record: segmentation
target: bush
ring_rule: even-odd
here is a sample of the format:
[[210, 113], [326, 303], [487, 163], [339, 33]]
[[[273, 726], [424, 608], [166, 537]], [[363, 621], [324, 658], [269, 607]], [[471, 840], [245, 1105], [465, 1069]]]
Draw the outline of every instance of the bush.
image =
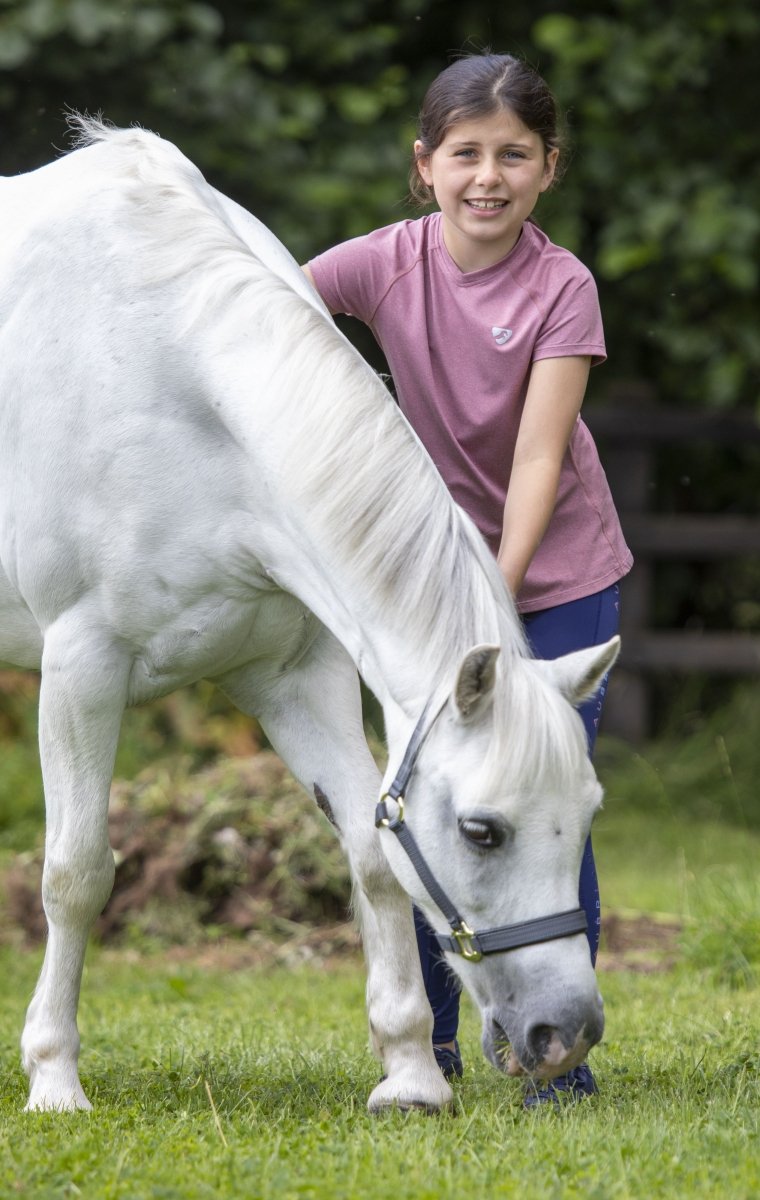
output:
[[[349, 872], [334, 831], [271, 750], [242, 759], [223, 759], [194, 773], [188, 759], [147, 768], [133, 783], [115, 782], [108, 827], [117, 865], [114, 892], [96, 928], [105, 940], [124, 935], [147, 937], [160, 943], [190, 942], [225, 933], [242, 935], [255, 930], [274, 935], [298, 928], [347, 921], [350, 895]], [[39, 894], [42, 848], [20, 857], [7, 873], [6, 886], [10, 919], [34, 939], [43, 937], [45, 925]]]

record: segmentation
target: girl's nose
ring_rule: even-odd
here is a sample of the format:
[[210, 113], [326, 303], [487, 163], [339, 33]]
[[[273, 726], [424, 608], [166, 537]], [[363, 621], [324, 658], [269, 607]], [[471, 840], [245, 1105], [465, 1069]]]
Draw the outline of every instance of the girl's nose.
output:
[[500, 176], [497, 162], [494, 160], [483, 160], [479, 165], [476, 177], [477, 184], [484, 187], [491, 187], [498, 183]]

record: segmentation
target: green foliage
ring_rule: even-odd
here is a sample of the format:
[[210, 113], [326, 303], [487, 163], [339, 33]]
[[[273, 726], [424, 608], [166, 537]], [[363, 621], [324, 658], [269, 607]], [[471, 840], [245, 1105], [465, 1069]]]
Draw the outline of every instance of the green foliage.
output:
[[[760, 12], [753, 0], [674, 0], [663, 7], [648, 0], [520, 0], [494, 8], [491, 0], [353, 0], [287, 0], [269, 5], [223, 0], [0, 0], [0, 174], [33, 169], [66, 145], [63, 109], [100, 110], [116, 124], [140, 123], [176, 142], [218, 187], [263, 219], [301, 262], [334, 243], [416, 212], [405, 205], [407, 167], [417, 109], [428, 81], [456, 54], [491, 47], [524, 55], [548, 78], [566, 115], [569, 169], [558, 187], [542, 198], [537, 215], [554, 240], [569, 247], [591, 267], [599, 283], [609, 354], [608, 366], [590, 376], [592, 403], [617, 377], [649, 382], [657, 402], [688, 407], [757, 408], [760, 359], [758, 300], [760, 160], [752, 102], [760, 37]], [[757, 564], [747, 560], [731, 573], [715, 564], [658, 568], [658, 625], [678, 628], [698, 612], [707, 627], [757, 628]], [[678, 482], [695, 474], [671, 449], [659, 469], [657, 510], [756, 512], [753, 463], [741, 478], [722, 460], [687, 487]], [[369, 330], [341, 319], [342, 327], [377, 369], [386, 366]]]
[[[361, 211], [364, 221], [388, 220], [398, 181], [382, 179], [383, 164], [392, 165], [388, 131], [406, 97], [407, 68], [391, 59], [405, 5], [398, 0], [392, 9], [371, 0], [318, 9], [304, 0], [288, 0], [275, 6], [195, 3], [162, 0], [146, 5], [137, 0], [111, 7], [95, 0], [8, 0], [0, 11], [0, 68], [5, 70], [0, 92], [0, 111], [5, 110], [6, 137], [0, 168], [7, 173], [36, 166], [50, 158], [50, 141], [61, 142], [64, 107], [102, 112], [116, 124], [141, 123], [176, 141], [212, 180], [271, 225], [297, 256], [357, 231], [356, 217]], [[385, 138], [376, 135], [385, 120]]]
[[756, 403], [760, 340], [756, 319], [760, 222], [756, 202], [760, 181], [753, 121], [746, 101], [752, 90], [760, 16], [755, 6], [738, 1], [717, 7], [707, 0], [678, 0], [664, 9], [642, 0], [597, 5], [591, 15], [582, 4], [540, 19], [532, 29], [537, 45], [551, 56], [549, 75], [564, 104], [570, 106], [576, 158], [558, 205], [584, 230], [581, 249], [599, 279], [617, 369], [655, 382], [671, 401], [719, 406]]
[[429, 80], [455, 53], [487, 47], [523, 54], [547, 76], [568, 116], [572, 163], [563, 185], [543, 200], [540, 215], [552, 236], [581, 255], [600, 281], [612, 372], [650, 380], [669, 403], [722, 406], [756, 404], [760, 346], [756, 316], [760, 175], [754, 114], [749, 101], [755, 81], [760, 14], [752, 0], [674, 0], [664, 8], [643, 0], [518, 1], [495, 10], [489, 0], [352, 0], [348, 3], [285, 0], [273, 6], [227, 0], [127, 0], [115, 6], [99, 0], [3, 0], [0, 4], [0, 109], [4, 132], [0, 171], [11, 174], [44, 163], [64, 140], [62, 109], [98, 110], [118, 124], [141, 123], [176, 141], [216, 184], [267, 222], [299, 258], [403, 215], [406, 167], [419, 100]]
[[[604, 808], [594, 822], [592, 837], [600, 884], [603, 924], [608, 913], [655, 913], [677, 925], [709, 910], [713, 919], [716, 910], [712, 902], [720, 887], [750, 900], [760, 858], [760, 832], [733, 825], [724, 818], [710, 820], [667, 811], [664, 802], [660, 808], [639, 808], [630, 792], [626, 796], [604, 769], [600, 776], [605, 786]], [[748, 916], [756, 913], [754, 902], [745, 909]], [[645, 788], [648, 780], [642, 774], [639, 778]]]
[[44, 804], [37, 738], [37, 713], [38, 681], [34, 675], [0, 670], [0, 830], [0, 847], [23, 849], [34, 844], [43, 818]]

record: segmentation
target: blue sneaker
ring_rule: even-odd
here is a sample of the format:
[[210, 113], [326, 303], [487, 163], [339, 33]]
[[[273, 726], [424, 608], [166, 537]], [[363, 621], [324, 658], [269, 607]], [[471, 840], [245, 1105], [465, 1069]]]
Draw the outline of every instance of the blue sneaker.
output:
[[463, 1076], [463, 1064], [458, 1043], [455, 1039], [455, 1049], [452, 1050], [447, 1047], [435, 1045], [433, 1047], [434, 1054], [439, 1067], [442, 1073], [447, 1080]]
[[594, 1077], [588, 1065], [584, 1063], [564, 1075], [547, 1082], [546, 1086], [539, 1089], [534, 1083], [527, 1086], [523, 1102], [524, 1108], [531, 1110], [543, 1105], [551, 1104], [558, 1108], [564, 1102], [577, 1102], [595, 1094], [598, 1090]]

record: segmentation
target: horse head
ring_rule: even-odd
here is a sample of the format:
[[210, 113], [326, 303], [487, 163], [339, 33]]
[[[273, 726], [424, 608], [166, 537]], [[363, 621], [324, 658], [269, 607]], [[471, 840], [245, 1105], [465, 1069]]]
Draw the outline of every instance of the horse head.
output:
[[[476, 1001], [483, 1020], [483, 1047], [487, 1058], [500, 1070], [549, 1079], [578, 1065], [603, 1034], [603, 1012], [577, 897], [581, 856], [603, 795], [587, 753], [585, 731], [574, 707], [595, 693], [618, 654], [619, 639], [612, 642], [547, 662], [519, 656], [502, 665], [498, 646], [478, 646], [466, 653], [453, 686], [437, 706], [428, 706], [412, 737], [400, 769], [379, 809], [382, 824], [400, 836], [380, 838], [392, 870], [437, 933], [448, 962]], [[389, 779], [399, 763], [392, 752]]]

